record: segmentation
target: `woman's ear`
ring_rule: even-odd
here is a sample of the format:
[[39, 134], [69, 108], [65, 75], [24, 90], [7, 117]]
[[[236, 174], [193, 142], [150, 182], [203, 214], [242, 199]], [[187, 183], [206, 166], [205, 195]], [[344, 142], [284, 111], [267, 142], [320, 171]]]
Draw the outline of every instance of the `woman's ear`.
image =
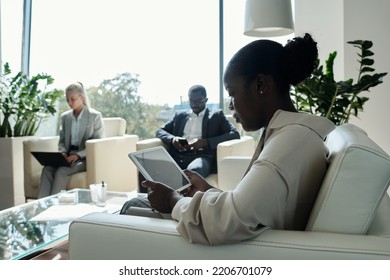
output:
[[256, 77], [256, 88], [257, 94], [262, 95], [267, 91], [267, 77], [263, 74], [258, 74]]

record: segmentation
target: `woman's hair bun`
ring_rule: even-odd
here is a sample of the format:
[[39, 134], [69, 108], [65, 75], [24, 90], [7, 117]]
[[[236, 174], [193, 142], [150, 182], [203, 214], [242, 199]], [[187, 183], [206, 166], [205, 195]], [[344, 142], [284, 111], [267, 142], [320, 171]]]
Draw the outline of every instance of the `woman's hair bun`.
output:
[[288, 41], [284, 47], [281, 61], [281, 68], [283, 72], [286, 82], [291, 85], [296, 85], [304, 80], [311, 75], [313, 71], [317, 61], [318, 55], [317, 43], [313, 39], [310, 34], [306, 33], [303, 38], [301, 37], [296, 37]]

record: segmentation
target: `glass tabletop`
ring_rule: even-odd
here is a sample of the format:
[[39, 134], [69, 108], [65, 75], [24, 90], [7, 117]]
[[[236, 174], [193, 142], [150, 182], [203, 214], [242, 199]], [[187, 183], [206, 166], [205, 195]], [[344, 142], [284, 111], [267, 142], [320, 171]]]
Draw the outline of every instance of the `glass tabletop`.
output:
[[[20, 259], [39, 251], [49, 247], [53, 244], [67, 237], [69, 226], [72, 220], [34, 220], [33, 218], [40, 214], [51, 207], [63, 203], [59, 198], [63, 193], [51, 196], [36, 200], [4, 210], [0, 211], [0, 260]], [[115, 203], [103, 208], [99, 212], [115, 213], [120, 211], [122, 204], [129, 199], [131, 193], [119, 192], [109, 192], [107, 194], [107, 203], [110, 201], [115, 201]], [[66, 192], [68, 197], [73, 194], [75, 198], [74, 202], [67, 205], [77, 205], [92, 204], [90, 191], [87, 189], [74, 189]]]

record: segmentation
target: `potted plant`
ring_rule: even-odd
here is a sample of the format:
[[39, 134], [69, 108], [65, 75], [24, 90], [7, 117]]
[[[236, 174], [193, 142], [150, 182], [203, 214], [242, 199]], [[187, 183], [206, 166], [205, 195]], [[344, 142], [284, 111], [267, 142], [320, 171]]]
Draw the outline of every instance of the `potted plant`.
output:
[[30, 77], [20, 71], [13, 77], [8, 63], [5, 63], [3, 75], [0, 78], [0, 166], [0, 175], [2, 195], [0, 197], [0, 210], [14, 206], [25, 202], [24, 191], [24, 182], [23, 141], [35, 134], [40, 124], [43, 120], [56, 112], [55, 106], [57, 99], [64, 94], [59, 90], [46, 91], [48, 85], [53, 84], [53, 79], [50, 75], [44, 74], [40, 74]]
[[62, 91], [58, 90], [46, 91], [47, 86], [53, 83], [54, 79], [50, 75], [44, 74], [39, 74], [35, 76], [29, 77], [21, 71], [13, 77], [8, 62], [4, 66], [4, 70], [3, 74], [0, 78], [0, 96], [2, 117], [0, 124], [0, 137], [25, 136], [30, 136], [35, 134], [42, 120], [46, 119], [49, 115], [53, 115], [56, 111], [55, 107], [57, 99], [63, 95]]
[[369, 98], [359, 94], [369, 91], [370, 88], [382, 83], [383, 78], [388, 73], [372, 73], [376, 70], [373, 67], [374, 61], [371, 57], [375, 54], [370, 50], [373, 45], [371, 41], [364, 40], [349, 41], [348, 43], [359, 49], [358, 56], [359, 68], [356, 82], [352, 79], [336, 82], [334, 79], [333, 67], [337, 52], [330, 53], [328, 58], [325, 63], [325, 73], [323, 68], [317, 59], [317, 64], [312, 76], [308, 78], [293, 88], [292, 93], [293, 100], [298, 111], [307, 112], [325, 117], [329, 119], [337, 125], [347, 123], [351, 114], [358, 116], [358, 112], [363, 110], [363, 106]]

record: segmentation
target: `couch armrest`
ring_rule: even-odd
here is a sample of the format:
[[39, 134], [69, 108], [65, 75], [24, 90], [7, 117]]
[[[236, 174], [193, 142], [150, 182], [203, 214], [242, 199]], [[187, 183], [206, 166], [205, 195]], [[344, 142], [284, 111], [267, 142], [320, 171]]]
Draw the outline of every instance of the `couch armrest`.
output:
[[234, 189], [243, 177], [246, 170], [250, 163], [251, 157], [241, 156], [228, 156], [219, 161], [218, 166], [218, 174], [217, 172], [218, 177], [217, 182], [218, 180], [218, 188], [225, 191]]
[[137, 170], [135, 166], [128, 156], [129, 153], [136, 151], [136, 144], [139, 140], [138, 135], [125, 135], [114, 137], [88, 140], [86, 143], [87, 155], [87, 178], [88, 184], [97, 183], [103, 181], [108, 184], [108, 190], [113, 191], [119, 191], [128, 192], [136, 189], [138, 183]]
[[138, 141], [136, 145], [136, 149], [137, 151], [142, 150], [149, 148], [151, 148], [159, 146], [164, 146], [165, 148], [165, 144], [160, 140], [162, 139], [156, 138], [149, 138], [151, 139], [147, 139], [139, 141]]
[[239, 139], [234, 139], [222, 142], [217, 146], [217, 157], [218, 161], [219, 161], [225, 157], [232, 156], [252, 156], [254, 152], [255, 146], [254, 148], [255, 145], [253, 137], [249, 136], [243, 136]]
[[377, 210], [369, 229], [367, 233], [369, 235], [377, 235], [386, 237], [390, 238], [390, 214], [389, 216], [390, 210], [390, 194], [386, 193], [383, 198]]
[[156, 260], [199, 259], [203, 260], [208, 259], [243, 259], [301, 259], [390, 259], [389, 238], [374, 236], [339, 234], [315, 232], [274, 230], [266, 229], [256, 238], [236, 244], [229, 244], [214, 246], [208, 246], [188, 243], [176, 230], [176, 221], [124, 215], [115, 215], [104, 213], [92, 213], [75, 220], [71, 224], [69, 230], [69, 259], [86, 259], [90, 260], [97, 259], [132, 260], [149, 259]]

